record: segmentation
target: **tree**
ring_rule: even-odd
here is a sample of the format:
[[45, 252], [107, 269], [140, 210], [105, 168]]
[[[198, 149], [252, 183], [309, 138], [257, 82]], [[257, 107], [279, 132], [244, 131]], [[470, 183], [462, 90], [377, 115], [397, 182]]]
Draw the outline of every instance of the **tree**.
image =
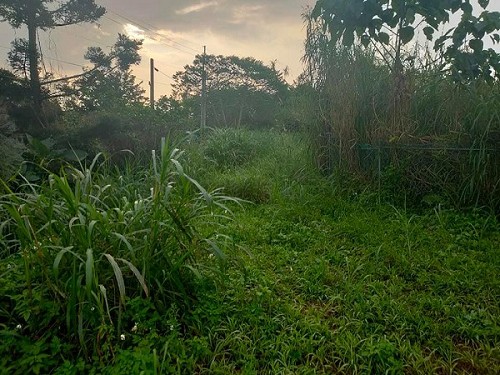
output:
[[0, 102], [7, 102], [12, 105], [26, 101], [29, 97], [29, 89], [26, 85], [25, 80], [19, 79], [16, 75], [9, 71], [5, 69], [0, 69]]
[[16, 63], [19, 61], [19, 51], [24, 50], [27, 55], [31, 94], [35, 111], [40, 112], [43, 97], [41, 87], [45, 84], [40, 80], [39, 63], [39, 51], [37, 45], [37, 34], [39, 30], [47, 30], [66, 26], [84, 22], [93, 22], [99, 19], [105, 12], [104, 8], [96, 5], [94, 0], [67, 0], [63, 1], [45, 0], [0, 0], [0, 21], [6, 21], [15, 29], [26, 26], [28, 30], [28, 40], [20, 40], [15, 43], [13, 53]]
[[142, 102], [144, 90], [135, 81], [135, 76], [131, 73], [130, 69], [132, 65], [140, 64], [141, 58], [138, 52], [142, 45], [142, 41], [128, 38], [127, 35], [119, 34], [118, 39], [112, 48], [110, 52], [106, 54], [100, 47], [89, 47], [84, 57], [95, 65], [94, 67], [83, 74], [80, 78], [76, 80], [73, 88], [76, 99], [74, 106], [84, 110], [107, 109], [118, 106], [122, 106]]
[[332, 43], [341, 43], [346, 46], [354, 45], [356, 39], [365, 47], [372, 45], [377, 49], [396, 75], [403, 71], [402, 48], [414, 39], [417, 28], [421, 27], [424, 34], [428, 40], [433, 40], [436, 32], [450, 21], [450, 15], [461, 11], [462, 17], [458, 26], [449, 30], [435, 41], [434, 49], [443, 53], [454, 77], [458, 79], [472, 79], [480, 77], [488, 80], [500, 76], [500, 60], [498, 54], [492, 49], [484, 50], [483, 38], [489, 35], [494, 43], [500, 42], [500, 13], [487, 11], [489, 0], [478, 0], [483, 10], [478, 17], [474, 15], [470, 0], [318, 0], [312, 12], [312, 18], [322, 21]]
[[[185, 66], [184, 71], [179, 72], [174, 75], [175, 82], [173, 86], [175, 98], [189, 101], [200, 98], [203, 67], [204, 64], [207, 77], [207, 104], [209, 116], [212, 123], [228, 126], [239, 126], [245, 122], [257, 125], [263, 125], [272, 121], [278, 105], [283, 101], [288, 92], [288, 86], [285, 81], [282, 72], [278, 71], [274, 65], [266, 66], [262, 62], [250, 57], [244, 58], [233, 56], [197, 55], [192, 65]], [[196, 104], [200, 103], [196, 100]]]

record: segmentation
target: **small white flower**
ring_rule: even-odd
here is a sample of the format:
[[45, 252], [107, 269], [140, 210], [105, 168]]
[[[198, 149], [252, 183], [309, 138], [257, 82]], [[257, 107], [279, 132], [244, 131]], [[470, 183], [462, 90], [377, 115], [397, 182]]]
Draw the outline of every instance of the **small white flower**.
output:
[[91, 311], [94, 311], [95, 309], [95, 307], [91, 307]]
[[121, 341], [125, 341], [125, 336], [126, 335], [122, 334], [120, 336]]
[[132, 326], [131, 332], [136, 332], [138, 328], [138, 323], [136, 322], [133, 327]]
[[20, 324], [19, 323], [16, 327], [16, 330], [21, 330], [22, 329], [22, 325]]
[[209, 257], [210, 259], [214, 257], [214, 255], [215, 254], [211, 253], [208, 255], [208, 259]]

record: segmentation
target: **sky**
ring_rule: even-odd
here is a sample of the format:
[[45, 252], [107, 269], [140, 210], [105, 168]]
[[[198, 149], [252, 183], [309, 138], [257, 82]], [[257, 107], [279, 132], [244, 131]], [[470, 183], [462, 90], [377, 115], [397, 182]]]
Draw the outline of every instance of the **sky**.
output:
[[[47, 70], [54, 72], [56, 76], [72, 75], [82, 71], [81, 65], [90, 65], [82, 58], [88, 46], [97, 46], [107, 50], [116, 40], [118, 33], [123, 33], [138, 39], [145, 39], [141, 51], [142, 63], [133, 69], [138, 81], [142, 81], [144, 88], [148, 90], [150, 58], [154, 58], [158, 72], [155, 77], [155, 91], [157, 96], [169, 94], [171, 90], [172, 76], [194, 60], [195, 55], [203, 52], [203, 46], [206, 46], [208, 54], [236, 55], [242, 57], [253, 57], [267, 64], [276, 60], [278, 69], [288, 68], [290, 73], [288, 79], [291, 83], [302, 71], [301, 59], [305, 34], [301, 15], [307, 5], [314, 4], [312, 0], [110, 0], [96, 0], [96, 3], [108, 9], [106, 15], [95, 24], [76, 25], [40, 33], [39, 38], [44, 50], [44, 59]], [[27, 33], [25, 29], [12, 30], [7, 23], [0, 23], [0, 66], [6, 67], [8, 48], [11, 40], [17, 37], [26, 37]]]
[[[85, 24], [70, 26], [46, 32], [41, 31], [39, 37], [43, 50], [45, 68], [59, 77], [81, 73], [83, 65], [90, 65], [82, 58], [88, 46], [99, 46], [106, 51], [116, 40], [118, 33], [123, 33], [138, 39], [145, 39], [141, 53], [142, 63], [133, 69], [137, 79], [148, 90], [150, 58], [154, 58], [156, 67], [159, 71], [155, 78], [156, 97], [171, 93], [172, 76], [193, 61], [195, 55], [203, 52], [203, 46], [207, 46], [207, 53], [257, 58], [267, 64], [276, 60], [278, 69], [289, 69], [288, 81], [292, 82], [303, 70], [301, 61], [305, 32], [302, 17], [305, 8], [314, 4], [315, 0], [96, 0], [96, 3], [108, 9], [106, 15], [95, 24]], [[0, 23], [0, 67], [7, 67], [7, 54], [11, 40], [17, 37], [26, 37], [27, 31], [23, 28], [13, 31], [7, 23]], [[489, 9], [500, 11], [500, 0], [491, 0]]]

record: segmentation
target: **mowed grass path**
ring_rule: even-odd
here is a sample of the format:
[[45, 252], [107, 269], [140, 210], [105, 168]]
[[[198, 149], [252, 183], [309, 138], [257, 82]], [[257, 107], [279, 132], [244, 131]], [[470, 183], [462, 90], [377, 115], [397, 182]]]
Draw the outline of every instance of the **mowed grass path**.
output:
[[[450, 373], [491, 374], [500, 373], [500, 230], [496, 218], [476, 213], [459, 213], [439, 207], [415, 214], [387, 205], [377, 204], [373, 194], [355, 194], [338, 188], [339, 182], [302, 176], [301, 182], [293, 183], [293, 178], [278, 178], [257, 184], [247, 183], [249, 190], [263, 185], [271, 190], [269, 201], [245, 206], [245, 210], [237, 210], [235, 219], [228, 231], [239, 248], [240, 264], [230, 270], [226, 286], [213, 295], [204, 297], [194, 316], [200, 326], [191, 333], [201, 339], [206, 350], [194, 366], [199, 372], [218, 373], [320, 374], [325, 373]], [[264, 166], [258, 161], [237, 170], [227, 171], [216, 177], [219, 182], [243, 175], [260, 180], [271, 167], [267, 158]], [[286, 159], [277, 157], [274, 172], [296, 177], [301, 174], [278, 161]], [[249, 191], [248, 196], [263, 196]]]

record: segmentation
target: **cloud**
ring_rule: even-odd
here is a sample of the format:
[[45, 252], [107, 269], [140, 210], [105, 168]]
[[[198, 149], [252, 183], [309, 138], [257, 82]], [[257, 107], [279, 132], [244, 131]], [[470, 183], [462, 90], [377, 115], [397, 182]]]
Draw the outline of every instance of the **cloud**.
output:
[[211, 2], [197, 4], [186, 7], [179, 10], [174, 11], [178, 15], [187, 15], [191, 13], [199, 12], [205, 9], [210, 7], [214, 7], [219, 5], [218, 1], [209, 1]]
[[138, 39], [142, 40], [146, 38], [146, 36], [145, 31], [138, 27], [138, 26], [128, 23], [124, 25], [124, 31], [127, 36], [134, 39]]
[[244, 5], [233, 8], [232, 12], [232, 16], [229, 20], [229, 23], [238, 25], [248, 23], [246, 22], [254, 23], [261, 20], [262, 15], [264, 14], [265, 6], [263, 5]]

